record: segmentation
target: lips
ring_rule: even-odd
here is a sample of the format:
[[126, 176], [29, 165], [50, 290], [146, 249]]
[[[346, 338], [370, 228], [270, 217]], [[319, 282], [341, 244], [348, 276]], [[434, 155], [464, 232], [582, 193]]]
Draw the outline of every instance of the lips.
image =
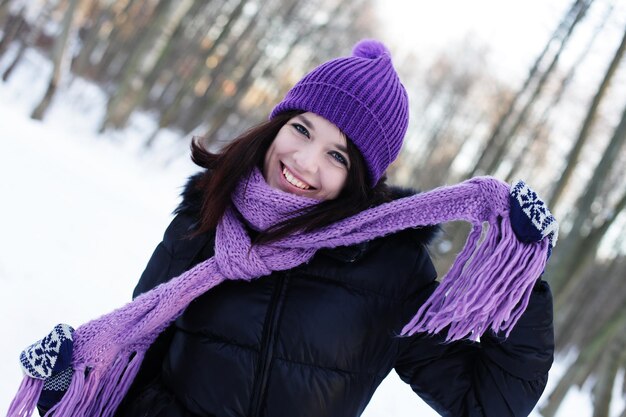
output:
[[282, 168], [282, 174], [284, 179], [292, 186], [304, 191], [310, 190], [314, 190], [316, 188], [305, 182], [298, 177], [283, 164], [281, 164]]

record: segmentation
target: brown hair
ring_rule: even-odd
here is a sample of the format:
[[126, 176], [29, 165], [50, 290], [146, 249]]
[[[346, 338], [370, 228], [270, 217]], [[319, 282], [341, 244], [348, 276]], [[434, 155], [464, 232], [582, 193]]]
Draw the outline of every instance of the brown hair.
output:
[[[302, 111], [293, 111], [279, 114], [272, 119], [256, 126], [245, 132], [227, 145], [217, 153], [211, 153], [202, 146], [197, 136], [191, 143], [192, 159], [195, 164], [207, 169], [196, 185], [202, 194], [202, 208], [199, 226], [194, 234], [198, 234], [214, 229], [231, 201], [230, 197], [240, 179], [249, 173], [254, 166], [262, 167], [267, 150], [279, 131], [287, 122]], [[367, 170], [364, 159], [354, 144], [348, 138], [347, 143], [347, 153], [351, 162], [346, 183], [343, 189], [336, 199], [322, 201], [311, 209], [298, 216], [260, 233], [254, 239], [254, 243], [265, 243], [277, 240], [297, 231], [309, 231], [323, 227], [355, 214], [363, 210], [390, 200], [389, 192], [384, 175], [374, 188], [368, 185]]]

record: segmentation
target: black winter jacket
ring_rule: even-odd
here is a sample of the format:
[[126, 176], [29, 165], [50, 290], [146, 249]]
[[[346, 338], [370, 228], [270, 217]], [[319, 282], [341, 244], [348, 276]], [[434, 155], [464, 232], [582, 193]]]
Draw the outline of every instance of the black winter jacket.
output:
[[[507, 340], [492, 334], [484, 335], [480, 343], [466, 342], [442, 343], [442, 336], [397, 337], [400, 331], [436, 287], [436, 274], [425, 246], [433, 235], [435, 228], [420, 228], [406, 231], [358, 245], [319, 251], [310, 262], [285, 272], [279, 272], [251, 281], [227, 281], [193, 301], [181, 316], [161, 335], [148, 351], [138, 375], [116, 416], [315, 417], [360, 416], [377, 387], [392, 369], [425, 401], [443, 416], [487, 416], [491, 417], [528, 416], [545, 387], [553, 356], [552, 299], [548, 285], [543, 281], [535, 287], [528, 308]], [[193, 238], [186, 237], [197, 225], [201, 196], [188, 184], [175, 217], [155, 251], [134, 292], [136, 296], [177, 275], [214, 254], [214, 233], [209, 233]]]

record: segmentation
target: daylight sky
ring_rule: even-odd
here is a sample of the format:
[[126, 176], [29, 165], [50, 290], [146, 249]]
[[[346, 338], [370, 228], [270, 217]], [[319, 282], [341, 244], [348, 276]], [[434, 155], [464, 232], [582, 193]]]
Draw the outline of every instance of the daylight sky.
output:
[[524, 1], [500, 0], [440, 0], [436, 1], [420, 0], [405, 1], [401, 0], [378, 0], [376, 3], [382, 26], [380, 31], [400, 48], [412, 51], [427, 61], [435, 54], [445, 49], [450, 45], [468, 39], [475, 43], [488, 45], [494, 63], [500, 70], [514, 73], [520, 78], [527, 70], [528, 65], [539, 52], [560, 20], [563, 13], [569, 6], [572, 0], [528, 0]]

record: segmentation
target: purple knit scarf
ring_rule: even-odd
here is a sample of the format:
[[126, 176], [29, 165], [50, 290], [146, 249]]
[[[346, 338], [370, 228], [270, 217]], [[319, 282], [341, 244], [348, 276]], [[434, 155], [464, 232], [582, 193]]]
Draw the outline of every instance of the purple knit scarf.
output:
[[[380, 205], [313, 232], [297, 233], [273, 243], [252, 246], [241, 217], [255, 230], [264, 230], [293, 215], [294, 211], [305, 210], [317, 202], [268, 187], [259, 170], [255, 169], [248, 178], [241, 181], [232, 198], [234, 207], [227, 210], [217, 227], [214, 256], [171, 280], [138, 297], [127, 305], [79, 327], [74, 333], [73, 376], [68, 390], [62, 400], [49, 411], [57, 417], [76, 416], [112, 416], [130, 386], [147, 349], [167, 326], [180, 315], [192, 300], [224, 281], [238, 279], [250, 280], [267, 275], [274, 271], [290, 269], [309, 261], [318, 249], [355, 244], [409, 228], [460, 220], [470, 222], [473, 226], [466, 243], [440, 285], [403, 330], [403, 335], [447, 329], [447, 340], [457, 340], [466, 337], [476, 339], [488, 329], [508, 335], [527, 306], [533, 285], [544, 269], [550, 244], [547, 238], [535, 243], [522, 243], [515, 238], [509, 219], [509, 185], [492, 178], [481, 177]], [[34, 409], [44, 381], [25, 376], [7, 416], [29, 416]]]

